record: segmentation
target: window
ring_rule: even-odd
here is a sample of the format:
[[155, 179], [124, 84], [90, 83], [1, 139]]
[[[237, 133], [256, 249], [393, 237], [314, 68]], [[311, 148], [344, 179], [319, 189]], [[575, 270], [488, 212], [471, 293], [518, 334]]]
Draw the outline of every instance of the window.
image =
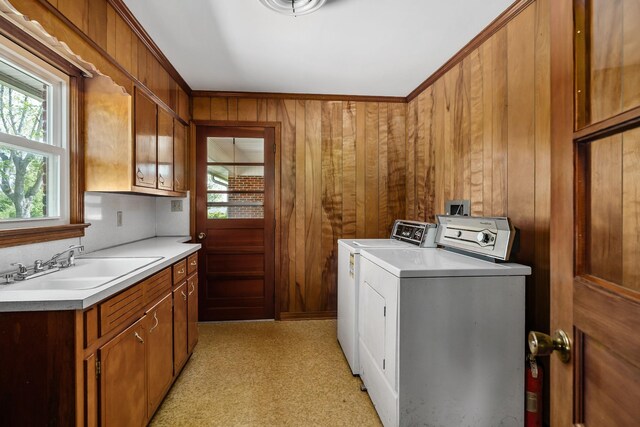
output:
[[4, 38], [0, 38], [0, 229], [69, 224], [69, 219], [68, 87], [69, 77], [28, 52]]

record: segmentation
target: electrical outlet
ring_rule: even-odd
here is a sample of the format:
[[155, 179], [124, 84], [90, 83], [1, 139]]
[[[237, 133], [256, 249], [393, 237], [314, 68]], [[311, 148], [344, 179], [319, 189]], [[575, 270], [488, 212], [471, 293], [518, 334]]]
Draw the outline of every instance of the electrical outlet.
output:
[[117, 227], [121, 227], [123, 223], [123, 212], [121, 211], [117, 211], [117, 216], [116, 214], [117, 220]]
[[183, 210], [183, 201], [181, 200], [171, 200], [171, 212], [182, 212]]

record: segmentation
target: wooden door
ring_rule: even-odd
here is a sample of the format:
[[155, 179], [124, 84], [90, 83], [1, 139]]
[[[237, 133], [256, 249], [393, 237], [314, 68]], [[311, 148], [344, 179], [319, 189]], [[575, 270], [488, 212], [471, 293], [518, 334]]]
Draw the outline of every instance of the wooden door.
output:
[[186, 126], [181, 123], [177, 120], [174, 120], [174, 191], [186, 191], [187, 188], [186, 183], [187, 175], [186, 171], [187, 159], [186, 155], [187, 151]]
[[147, 343], [146, 353], [147, 365], [147, 411], [148, 417], [151, 417], [161, 402], [163, 397], [173, 378], [173, 321], [172, 296], [169, 294], [148, 311], [146, 317]]
[[187, 286], [187, 282], [185, 281], [173, 291], [173, 340], [174, 366], [174, 375], [177, 375], [184, 364], [188, 356], [188, 331]]
[[174, 138], [173, 117], [162, 108], [158, 108], [158, 120], [157, 159], [158, 175], [157, 180], [158, 184], [156, 188], [170, 191], [174, 189], [173, 183], [174, 177]]
[[554, 3], [551, 12], [552, 142], [551, 303], [551, 330], [565, 330], [573, 345], [570, 363], [562, 363], [559, 357], [551, 355], [551, 426], [636, 426], [640, 421], [640, 273], [640, 129], [640, 79], [640, 46], [637, 42], [640, 23], [640, 7], [638, 2], [629, 0], [599, 1], [562, 0]]
[[202, 244], [200, 267], [202, 284], [199, 294], [199, 320], [263, 319], [274, 317], [274, 231], [275, 227], [274, 200], [275, 136], [273, 128], [234, 127], [217, 127], [197, 126], [196, 234]]
[[135, 105], [134, 109], [135, 113], [135, 182], [137, 186], [156, 188], [157, 172], [157, 124], [156, 122], [157, 108], [155, 103], [140, 91], [136, 89], [135, 94]]
[[147, 317], [143, 317], [98, 350], [101, 364], [100, 383], [101, 407], [101, 426], [105, 427], [116, 426], [142, 426], [146, 424], [147, 416], [145, 353], [145, 333], [144, 324]]
[[192, 352], [198, 340], [198, 278], [197, 274], [193, 274], [188, 280], [187, 284], [188, 296], [187, 300], [188, 322], [188, 353]]

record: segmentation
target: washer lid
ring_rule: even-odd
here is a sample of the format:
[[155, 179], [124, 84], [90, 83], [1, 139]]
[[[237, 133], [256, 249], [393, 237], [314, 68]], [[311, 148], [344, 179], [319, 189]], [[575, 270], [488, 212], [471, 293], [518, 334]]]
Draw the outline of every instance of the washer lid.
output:
[[441, 249], [430, 248], [418, 249], [407, 248], [397, 249], [382, 248], [378, 249], [374, 248], [361, 251], [361, 256], [380, 266], [394, 275], [401, 278], [456, 277], [489, 276], [522, 276], [531, 274], [531, 267], [512, 263], [498, 263], [487, 261]]
[[411, 244], [397, 240], [389, 239], [339, 239], [338, 243], [347, 247], [354, 253], [358, 253], [362, 250], [370, 248], [415, 248], [415, 246]]

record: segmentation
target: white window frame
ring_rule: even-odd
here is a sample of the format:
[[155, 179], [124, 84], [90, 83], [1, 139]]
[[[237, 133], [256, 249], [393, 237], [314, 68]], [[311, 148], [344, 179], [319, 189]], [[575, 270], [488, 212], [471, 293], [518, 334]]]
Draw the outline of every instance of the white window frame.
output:
[[31, 227], [35, 226], [42, 227], [65, 225], [70, 224], [70, 163], [69, 140], [69, 77], [57, 69], [3, 36], [0, 36], [0, 56], [23, 71], [49, 84], [47, 96], [47, 140], [41, 143], [32, 141], [23, 137], [7, 134], [0, 132], [0, 139], [2, 143], [26, 151], [52, 158], [57, 157], [58, 161], [49, 163], [47, 170], [47, 187], [57, 188], [57, 201], [47, 196], [47, 210], [54, 214], [41, 218], [15, 218], [0, 220], [0, 230]]

